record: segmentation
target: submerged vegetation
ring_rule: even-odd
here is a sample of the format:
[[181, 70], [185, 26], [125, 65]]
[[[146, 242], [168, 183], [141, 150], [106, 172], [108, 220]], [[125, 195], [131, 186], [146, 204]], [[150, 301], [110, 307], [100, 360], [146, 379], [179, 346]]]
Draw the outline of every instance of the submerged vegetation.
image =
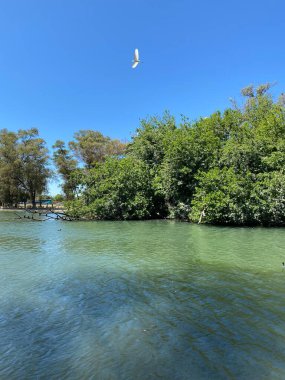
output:
[[[142, 121], [130, 143], [126, 143], [106, 137], [97, 131], [80, 131], [75, 134], [74, 139], [66, 145], [63, 141], [56, 141], [53, 147], [53, 161], [61, 178], [66, 208], [70, 214], [91, 219], [127, 219], [178, 218], [195, 222], [240, 225], [285, 225], [285, 97], [283, 93], [276, 102], [269, 93], [270, 85], [266, 84], [258, 87], [249, 86], [242, 90], [245, 101], [241, 108], [233, 101], [232, 107], [222, 112], [216, 112], [208, 117], [192, 122], [185, 119], [178, 126], [173, 116], [167, 113], [160, 117], [151, 117]], [[36, 193], [41, 194], [46, 188], [46, 182], [51, 173], [48, 164], [47, 150], [44, 141], [38, 137], [38, 133], [35, 129], [16, 133], [2, 130], [0, 136], [0, 202], [5, 203], [14, 203], [28, 197], [34, 202]]]

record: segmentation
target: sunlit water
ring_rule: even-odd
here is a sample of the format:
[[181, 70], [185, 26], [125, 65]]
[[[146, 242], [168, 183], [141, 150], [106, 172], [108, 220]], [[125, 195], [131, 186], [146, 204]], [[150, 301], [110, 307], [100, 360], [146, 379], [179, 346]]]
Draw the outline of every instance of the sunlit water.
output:
[[281, 229], [207, 227], [166, 221], [130, 222], [62, 222], [56, 221], [36, 222], [16, 219], [12, 212], [0, 212], [0, 379], [96, 379], [101, 380], [170, 379], [285, 379], [285, 273], [280, 266], [285, 259], [285, 231]]

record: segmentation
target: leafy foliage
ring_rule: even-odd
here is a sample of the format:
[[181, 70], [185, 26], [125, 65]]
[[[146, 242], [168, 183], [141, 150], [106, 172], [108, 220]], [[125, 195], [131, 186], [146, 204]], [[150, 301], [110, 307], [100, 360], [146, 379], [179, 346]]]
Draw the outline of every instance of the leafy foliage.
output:
[[283, 187], [283, 173], [285, 161], [285, 109], [282, 95], [276, 103], [268, 92], [272, 84], [267, 83], [256, 87], [251, 85], [241, 90], [246, 100], [241, 108], [232, 100], [233, 106], [222, 113], [218, 112], [192, 123], [184, 117], [181, 125], [177, 125], [175, 119], [167, 112], [161, 117], [152, 117], [142, 120], [141, 124], [129, 145], [124, 159], [110, 160], [104, 161], [109, 155], [105, 153], [93, 160], [104, 164], [90, 165], [94, 168], [85, 172], [82, 184], [81, 208], [95, 218], [129, 219], [136, 218], [165, 217], [187, 219], [197, 222], [241, 225], [246, 224], [284, 224]]
[[[93, 219], [110, 219], [114, 220], [160, 218], [177, 218], [200, 223], [207, 223], [241, 225], [285, 225], [285, 110], [284, 93], [275, 102], [270, 93], [271, 84], [266, 83], [256, 87], [252, 85], [246, 87], [241, 91], [245, 101], [241, 107], [232, 99], [232, 107], [192, 122], [183, 117], [180, 125], [167, 111], [160, 117], [154, 116], [142, 120], [130, 144], [125, 144], [118, 140], [113, 140], [97, 131], [89, 130], [81, 130], [74, 134], [74, 139], [67, 144], [59, 140], [54, 145], [53, 160], [61, 179], [67, 209], [72, 215]], [[13, 203], [29, 198], [33, 200], [45, 191], [47, 179], [51, 173], [48, 167], [48, 153], [43, 140], [39, 138], [37, 129], [24, 131], [12, 132], [5, 130], [0, 131], [0, 202]]]
[[197, 187], [192, 204], [192, 209], [190, 215], [191, 220], [196, 222], [200, 221], [201, 213], [205, 214], [202, 221], [207, 223], [220, 224], [245, 224], [249, 222], [250, 218], [250, 211], [246, 202], [244, 201], [249, 199], [251, 179], [249, 173], [245, 176], [243, 176], [236, 174], [233, 168], [222, 168], [224, 169], [214, 168], [206, 172], [200, 173], [197, 177], [199, 184]]
[[62, 188], [67, 201], [68, 200], [74, 199], [76, 188], [76, 183], [74, 180], [74, 176], [73, 174], [77, 168], [78, 162], [72, 156], [69, 150], [65, 147], [65, 143], [61, 140], [57, 140], [53, 146], [54, 151], [53, 154], [53, 159], [59, 173], [63, 181]]
[[97, 131], [89, 130], [81, 130], [75, 133], [74, 137], [74, 141], [69, 142], [69, 147], [73, 152], [76, 158], [83, 162], [86, 167], [90, 169], [94, 166], [99, 162], [103, 162], [108, 156], [120, 156], [124, 154], [125, 150], [125, 144], [118, 140], [113, 140], [105, 136], [101, 133]]
[[[92, 219], [147, 219], [155, 216], [157, 199], [152, 187], [152, 178], [147, 165], [140, 160], [130, 157], [121, 159], [110, 158], [103, 163], [98, 164], [91, 170], [87, 172], [83, 179], [85, 188], [79, 201], [76, 201], [76, 210], [81, 209], [79, 214]], [[68, 203], [69, 212], [74, 213], [74, 203]]]
[[37, 129], [24, 130], [20, 130], [16, 133], [2, 129], [0, 135], [0, 173], [1, 179], [0, 192], [2, 196], [1, 202], [11, 204], [20, 200], [25, 200], [29, 197], [34, 206], [37, 193], [39, 195], [46, 190], [47, 180], [51, 173], [48, 167], [48, 162], [49, 158], [44, 139], [39, 138]]

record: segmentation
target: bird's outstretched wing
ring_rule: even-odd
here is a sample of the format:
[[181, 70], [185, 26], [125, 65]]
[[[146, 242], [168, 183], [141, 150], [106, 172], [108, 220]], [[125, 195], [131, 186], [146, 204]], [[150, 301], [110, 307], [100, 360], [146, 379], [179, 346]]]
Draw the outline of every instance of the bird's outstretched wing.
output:
[[134, 62], [139, 61], [139, 53], [138, 49], [135, 49], [134, 56], [134, 61], [136, 61]]
[[132, 66], [133, 69], [136, 68], [139, 63], [138, 61], [135, 61]]

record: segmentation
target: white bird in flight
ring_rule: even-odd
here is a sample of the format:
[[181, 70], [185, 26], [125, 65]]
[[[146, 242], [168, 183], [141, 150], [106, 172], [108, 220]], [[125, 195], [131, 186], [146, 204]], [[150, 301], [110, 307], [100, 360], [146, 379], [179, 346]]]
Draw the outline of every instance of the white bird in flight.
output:
[[137, 67], [137, 66], [140, 62], [139, 57], [139, 53], [138, 49], [135, 49], [134, 56], [134, 60], [132, 61], [133, 63], [132, 67], [133, 69]]

